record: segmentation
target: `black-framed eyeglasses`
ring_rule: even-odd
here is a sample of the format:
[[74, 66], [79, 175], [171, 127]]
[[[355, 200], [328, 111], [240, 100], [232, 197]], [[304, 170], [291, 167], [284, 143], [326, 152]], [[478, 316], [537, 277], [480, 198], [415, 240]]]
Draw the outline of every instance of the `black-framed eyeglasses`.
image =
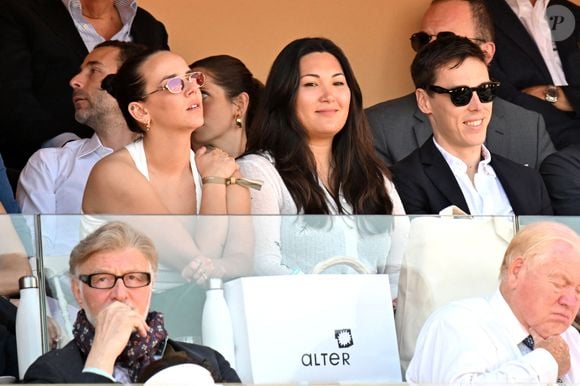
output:
[[451, 89], [447, 89], [439, 86], [433, 85], [428, 86], [426, 90], [441, 94], [449, 94], [451, 101], [454, 105], [459, 107], [468, 105], [472, 98], [473, 92], [477, 93], [479, 100], [483, 103], [488, 103], [493, 101], [497, 89], [500, 85], [500, 82], [485, 82], [476, 87], [460, 86]]
[[[437, 33], [439, 34], [433, 35], [429, 34], [423, 31], [412, 34], [410, 39], [412, 48], [415, 52], [419, 51], [433, 40], [433, 38], [444, 38], [453, 36], [457, 36], [453, 32], [445, 31]], [[487, 40], [480, 38], [469, 38], [472, 42], [485, 43]]]
[[186, 82], [189, 83], [195, 82], [195, 84], [198, 88], [203, 86], [205, 83], [205, 76], [202, 72], [194, 71], [189, 71], [185, 75], [172, 77], [165, 80], [160, 87], [149, 93], [145, 94], [144, 98], [148, 96], [157, 92], [165, 90], [173, 94], [179, 94], [184, 90], [186, 86]]
[[79, 275], [79, 280], [92, 288], [101, 289], [110, 289], [115, 287], [118, 279], [122, 279], [122, 280], [126, 288], [139, 288], [147, 286], [151, 283], [151, 274], [147, 272], [130, 272], [119, 276], [109, 273], [95, 273], [88, 275]]

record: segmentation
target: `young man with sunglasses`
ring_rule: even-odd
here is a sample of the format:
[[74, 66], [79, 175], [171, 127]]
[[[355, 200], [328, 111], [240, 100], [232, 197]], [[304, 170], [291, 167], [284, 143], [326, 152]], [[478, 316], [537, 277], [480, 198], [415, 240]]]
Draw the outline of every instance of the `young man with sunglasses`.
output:
[[[523, 165], [538, 169], [543, 159], [555, 150], [540, 115], [503, 100], [496, 98], [494, 108], [485, 144], [490, 150]], [[415, 95], [412, 93], [397, 99], [380, 103], [367, 109], [366, 113], [373, 132], [375, 147], [378, 155], [388, 165], [392, 165], [404, 158], [421, 145], [433, 133], [428, 119], [417, 107]], [[435, 40], [439, 33], [446, 34], [452, 32], [460, 36], [468, 37], [484, 51], [487, 64], [491, 61], [495, 52], [495, 46], [493, 42], [493, 26], [482, 0], [434, 0], [425, 13], [421, 23], [421, 31], [411, 36], [411, 46], [416, 51]]]
[[62, 348], [45, 354], [30, 366], [24, 377], [24, 383], [141, 383], [147, 380], [141, 378], [146, 372], [147, 366], [159, 360], [167, 360], [169, 355], [180, 356], [190, 363], [197, 364], [208, 370], [216, 383], [237, 383], [241, 380], [222, 355], [208, 347], [169, 340], [162, 314], [149, 311], [158, 263], [158, 255], [151, 239], [122, 222], [111, 222], [100, 227], [80, 242], [70, 253], [70, 268], [72, 292], [81, 309], [74, 324], [73, 340]]
[[420, 51], [414, 60], [411, 67], [418, 107], [429, 118], [434, 134], [419, 148], [393, 167], [394, 182], [408, 214], [436, 214], [448, 206], [455, 205], [466, 213], [477, 215], [552, 215], [549, 197], [541, 177], [538, 172], [490, 152], [484, 144], [491, 115], [494, 96], [499, 84], [490, 80], [484, 52], [469, 39], [450, 34], [438, 38]]

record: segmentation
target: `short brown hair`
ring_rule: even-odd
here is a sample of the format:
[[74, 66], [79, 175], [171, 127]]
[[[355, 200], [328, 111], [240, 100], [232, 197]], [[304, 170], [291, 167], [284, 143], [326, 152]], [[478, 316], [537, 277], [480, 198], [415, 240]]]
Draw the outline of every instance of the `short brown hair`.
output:
[[[495, 33], [492, 19], [483, 0], [458, 0], [461, 1], [466, 1], [470, 7], [472, 20], [474, 24], [476, 36], [473, 37], [482, 39], [488, 42], [493, 42]], [[433, 0], [431, 4], [441, 3], [447, 1], [459, 1], [457, 0]]]

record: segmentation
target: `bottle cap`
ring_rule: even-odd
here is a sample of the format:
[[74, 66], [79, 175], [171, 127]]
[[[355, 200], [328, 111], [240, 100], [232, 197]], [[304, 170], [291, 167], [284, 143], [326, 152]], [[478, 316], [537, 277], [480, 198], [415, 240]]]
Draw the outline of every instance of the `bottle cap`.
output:
[[19, 280], [19, 288], [21, 289], [34, 288], [38, 288], [38, 284], [37, 280], [35, 276], [30, 275], [28, 276], [22, 276]]
[[221, 278], [210, 278], [208, 282], [208, 289], [223, 289], [223, 282]]

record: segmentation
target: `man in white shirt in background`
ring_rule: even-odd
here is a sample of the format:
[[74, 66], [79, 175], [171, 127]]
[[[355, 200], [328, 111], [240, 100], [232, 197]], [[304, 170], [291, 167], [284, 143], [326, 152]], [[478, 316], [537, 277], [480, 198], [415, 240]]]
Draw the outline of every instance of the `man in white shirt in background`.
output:
[[474, 383], [505, 384], [510, 383], [543, 384], [559, 381], [572, 384], [580, 382], [580, 335], [571, 325], [580, 306], [580, 240], [577, 234], [568, 227], [557, 223], [541, 222], [527, 226], [517, 233], [507, 248], [501, 268], [499, 290], [488, 299], [478, 298], [464, 300], [451, 303], [434, 312], [423, 327], [418, 339], [414, 356], [406, 373], [407, 381], [425, 383]]
[[496, 53], [490, 67], [490, 71], [495, 80], [503, 83], [497, 95], [509, 101], [542, 114], [556, 149], [560, 150], [571, 144], [580, 142], [580, 32], [578, 24], [580, 17], [580, 7], [569, 0], [484, 0], [494, 23], [496, 34]]
[[84, 190], [89, 173], [96, 162], [105, 156], [123, 147], [135, 139], [135, 134], [129, 130], [115, 99], [101, 88], [101, 82], [107, 75], [115, 73], [125, 60], [144, 50], [142, 46], [132, 43], [113, 41], [107, 41], [96, 46], [94, 50], [87, 55], [78, 74], [70, 80], [70, 84], [73, 89], [73, 101], [75, 109], [75, 120], [92, 128], [95, 132], [91, 138], [72, 141], [59, 148], [46, 148], [38, 150], [28, 161], [20, 176], [17, 188], [16, 198], [21, 207], [23, 214], [81, 214], [81, 204]]

